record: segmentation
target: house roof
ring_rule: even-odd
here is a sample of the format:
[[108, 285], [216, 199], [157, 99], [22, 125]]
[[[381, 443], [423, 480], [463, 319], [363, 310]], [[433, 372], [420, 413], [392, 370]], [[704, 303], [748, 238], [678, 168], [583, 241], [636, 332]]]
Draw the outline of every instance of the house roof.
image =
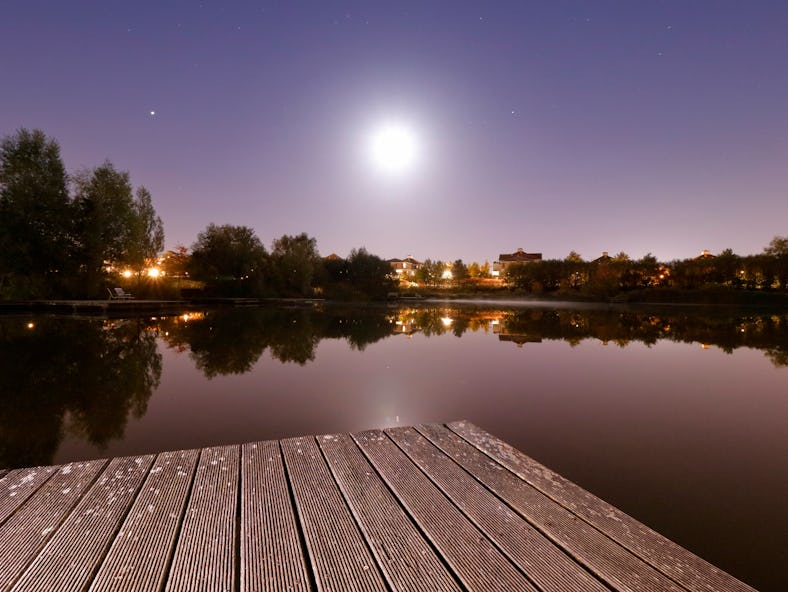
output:
[[542, 253], [527, 253], [521, 248], [515, 252], [510, 254], [503, 254], [503, 253], [499, 255], [499, 261], [515, 262], [542, 260]]
[[387, 260], [388, 263], [401, 263], [405, 262], [410, 263], [416, 265], [421, 265], [421, 263], [411, 257], [406, 257], [408, 258], [402, 259], [395, 258]]

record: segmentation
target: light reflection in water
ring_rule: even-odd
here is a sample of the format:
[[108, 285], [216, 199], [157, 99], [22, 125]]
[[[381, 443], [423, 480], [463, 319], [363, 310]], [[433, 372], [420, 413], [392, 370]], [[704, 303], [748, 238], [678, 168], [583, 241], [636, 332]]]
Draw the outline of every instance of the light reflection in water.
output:
[[0, 465], [11, 467], [293, 436], [469, 419], [717, 564], [764, 589], [775, 584], [762, 576], [773, 572], [788, 544], [788, 360], [788, 315], [700, 315], [683, 312], [629, 312], [589, 308], [426, 307], [349, 309], [235, 309], [186, 312], [178, 316], [104, 320], [0, 318], [0, 359], [4, 377], [0, 391]]

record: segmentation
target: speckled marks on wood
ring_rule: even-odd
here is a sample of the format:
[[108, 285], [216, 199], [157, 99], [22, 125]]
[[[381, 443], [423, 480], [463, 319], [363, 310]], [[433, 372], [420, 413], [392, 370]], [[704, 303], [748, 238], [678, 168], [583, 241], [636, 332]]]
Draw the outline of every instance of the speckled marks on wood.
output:
[[716, 569], [499, 440], [463, 421], [446, 426], [434, 425], [258, 443], [11, 471], [0, 480], [0, 590], [116, 591], [293, 591], [490, 591], [601, 592], [607, 588], [628, 591], [744, 592], [752, 589]]
[[167, 592], [199, 590], [203, 592], [220, 592], [233, 590], [236, 568], [236, 549], [239, 465], [239, 445], [202, 449], [188, 504], [184, 516], [166, 587]]
[[113, 459], [11, 590], [22, 591], [56, 590], [63, 592], [84, 590], [100, 565], [145, 476], [154, 456]]
[[467, 421], [459, 421], [448, 424], [448, 428], [463, 438], [471, 445], [505, 467], [520, 479], [542, 492], [557, 504], [567, 509], [587, 523], [593, 526], [688, 590], [695, 592], [756, 592], [752, 588], [654, 531], [623, 512], [547, 468], [518, 450]]
[[350, 436], [346, 435], [330, 435], [317, 438], [334, 476], [359, 526], [392, 590], [447, 591], [459, 591], [460, 587], [391, 493]]
[[279, 445], [277, 440], [246, 444], [242, 447], [241, 474], [240, 569], [240, 591], [245, 592], [282, 591], [303, 592], [310, 589], [310, 580], [306, 562], [300, 546], [297, 521], [292, 503]]
[[280, 443], [305, 541], [318, 590], [387, 591], [386, 586], [373, 557], [360, 533], [313, 437], [285, 439]]
[[177, 537], [183, 511], [192, 480], [199, 450], [162, 453], [158, 456], [116, 537], [90, 588], [91, 592], [114, 591], [152, 592], [160, 590], [165, 580], [170, 559]]

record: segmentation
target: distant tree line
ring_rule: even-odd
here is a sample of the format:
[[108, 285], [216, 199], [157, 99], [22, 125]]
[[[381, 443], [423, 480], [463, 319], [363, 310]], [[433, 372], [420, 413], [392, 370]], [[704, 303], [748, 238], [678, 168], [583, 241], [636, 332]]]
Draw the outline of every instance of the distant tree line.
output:
[[275, 239], [268, 252], [250, 227], [211, 224], [199, 234], [190, 252], [182, 246], [158, 260], [164, 246], [164, 227], [154, 208], [151, 193], [144, 187], [133, 189], [128, 172], [117, 170], [111, 162], [70, 175], [66, 173], [57, 141], [36, 130], [21, 129], [0, 141], [0, 299], [23, 299], [49, 297], [105, 297], [107, 287], [125, 284], [150, 294], [152, 288], [145, 276], [146, 269], [163, 264], [167, 279], [158, 279], [159, 294], [168, 286], [176, 291], [202, 281], [206, 295], [259, 297], [264, 296], [306, 297], [322, 296], [343, 299], [382, 299], [393, 286], [388, 263], [362, 248], [353, 250], [347, 258], [321, 259], [315, 239], [303, 234]]
[[[398, 283], [387, 262], [362, 248], [352, 250], [347, 257], [320, 258], [315, 239], [306, 234], [284, 235], [274, 240], [268, 251], [250, 227], [209, 224], [190, 249], [181, 246], [159, 259], [164, 243], [164, 225], [154, 209], [150, 192], [141, 186], [134, 190], [128, 172], [117, 170], [111, 162], [67, 175], [57, 142], [39, 130], [22, 129], [0, 141], [0, 298], [103, 297], [107, 287], [125, 282], [136, 289], [145, 287], [145, 269], [161, 264], [167, 278], [158, 281], [159, 296], [167, 286], [172, 297], [183, 288], [200, 289], [208, 296], [261, 297], [321, 297], [345, 300], [383, 299]], [[593, 297], [608, 297], [623, 291], [662, 287], [685, 289], [722, 286], [738, 289], [772, 291], [788, 291], [788, 237], [776, 236], [760, 255], [738, 256], [728, 249], [718, 255], [661, 263], [651, 254], [635, 261], [623, 253], [586, 262], [574, 251], [565, 258], [511, 264], [501, 278], [511, 288], [531, 294], [573, 292]], [[415, 271], [414, 282], [427, 287], [473, 286], [490, 277], [490, 265], [426, 259]]]
[[105, 277], [111, 265], [120, 264], [139, 275], [164, 247], [163, 224], [153, 208], [151, 195], [143, 186], [133, 190], [128, 172], [116, 170], [109, 160], [98, 167], [67, 175], [61, 158], [59, 144], [39, 130], [22, 129], [0, 141], [0, 298], [19, 298], [66, 296], [93, 297], [103, 295]]
[[595, 296], [611, 296], [621, 292], [649, 288], [696, 289], [714, 287], [724, 287], [749, 290], [788, 291], [788, 237], [777, 236], [760, 254], [745, 256], [736, 255], [730, 248], [716, 256], [706, 253], [698, 257], [661, 263], [651, 253], [639, 259], [632, 259], [623, 252], [611, 257], [607, 256], [591, 261], [585, 261], [573, 251], [564, 259], [554, 259], [512, 264], [506, 269], [504, 280], [511, 287], [529, 293], [573, 292]]
[[365, 248], [353, 249], [346, 259], [336, 256], [321, 258], [318, 252], [316, 240], [304, 233], [295, 236], [284, 235], [272, 242], [271, 249], [267, 251], [251, 227], [210, 224], [197, 238], [190, 255], [183, 249], [176, 258], [178, 264], [193, 279], [204, 283], [206, 295], [217, 296], [260, 297], [323, 297], [342, 300], [384, 299], [394, 285], [389, 264], [378, 256], [368, 253]]
[[427, 258], [415, 271], [414, 280], [421, 285], [432, 287], [447, 287], [458, 286], [474, 281], [491, 277], [489, 261], [483, 263], [473, 262], [469, 264], [464, 263], [462, 259], [458, 259], [453, 262]]

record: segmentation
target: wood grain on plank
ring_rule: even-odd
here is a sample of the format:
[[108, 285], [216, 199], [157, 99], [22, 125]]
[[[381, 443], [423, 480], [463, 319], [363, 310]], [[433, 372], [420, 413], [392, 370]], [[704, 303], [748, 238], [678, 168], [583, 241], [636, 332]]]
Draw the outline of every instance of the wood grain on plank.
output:
[[349, 435], [328, 435], [318, 437], [318, 442], [323, 451], [330, 468], [385, 577], [394, 591], [460, 591], [459, 586], [399, 504]]
[[178, 533], [186, 500], [192, 480], [199, 450], [159, 453], [90, 588], [91, 592], [115, 591], [152, 592], [162, 588]]
[[71, 463], [60, 467], [0, 528], [0, 555], [3, 559], [0, 563], [0, 591], [4, 592], [10, 589], [19, 577], [33, 560], [92, 483], [107, 461], [106, 460]]
[[517, 590], [533, 591], [537, 590], [523, 575], [454, 505], [402, 452], [382, 431], [376, 430], [353, 435], [355, 440], [386, 483], [468, 590], [511, 592]]
[[59, 467], [55, 466], [48, 466], [44, 467], [24, 468], [10, 471], [0, 479], [0, 524], [4, 523], [14, 512], [20, 506], [48, 479], [52, 476]]
[[153, 455], [148, 456], [117, 458], [112, 460], [29, 567], [23, 574], [12, 589], [16, 592], [27, 591], [56, 590], [60, 592], [73, 592], [85, 590], [99, 567], [153, 460]]
[[318, 589], [328, 591], [383, 591], [387, 588], [372, 556], [331, 474], [313, 437], [304, 437], [281, 440], [282, 450], [305, 540]]
[[243, 444], [241, 463], [240, 581], [240, 591], [245, 592], [260, 592], [285, 590], [295, 592], [303, 592], [310, 589], [310, 580], [307, 562], [301, 547], [296, 519], [278, 441]]
[[239, 446], [225, 446], [203, 449], [201, 454], [167, 582], [166, 591], [228, 592], [235, 589], [237, 520], [239, 475]]
[[465, 514], [522, 570], [545, 592], [602, 592], [609, 590], [553, 543], [421, 435], [412, 428], [398, 428], [385, 431], [398, 445]]
[[549, 538], [596, 575], [616, 589], [631, 592], [653, 592], [658, 591], [681, 592], [681, 588], [666, 576], [596, 529], [500, 465], [445, 427], [432, 425], [421, 428], [424, 434], [443, 451], [478, 479]]
[[448, 427], [483, 452], [532, 485], [648, 562], [686, 588], [694, 592], [755, 592], [754, 589], [644, 525], [630, 516], [537, 462], [518, 450], [470, 423], [463, 421], [451, 423]]

